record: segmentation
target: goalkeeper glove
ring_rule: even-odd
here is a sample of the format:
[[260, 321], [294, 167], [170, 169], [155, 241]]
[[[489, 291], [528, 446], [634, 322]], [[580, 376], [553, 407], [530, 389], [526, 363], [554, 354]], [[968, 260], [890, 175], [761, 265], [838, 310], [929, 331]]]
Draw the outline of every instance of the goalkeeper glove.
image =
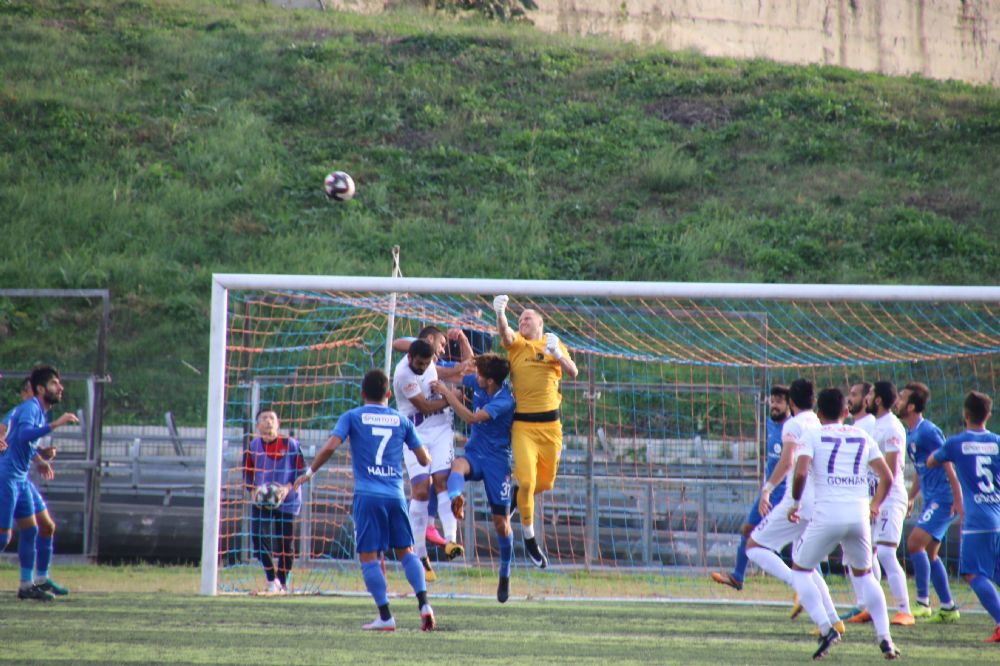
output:
[[509, 300], [509, 296], [505, 295], [499, 295], [494, 298], [493, 305], [494, 310], [498, 316], [502, 316]]
[[552, 333], [548, 333], [545, 335], [546, 343], [544, 350], [547, 353], [551, 355], [558, 360], [562, 358], [563, 355], [560, 348], [558, 337]]

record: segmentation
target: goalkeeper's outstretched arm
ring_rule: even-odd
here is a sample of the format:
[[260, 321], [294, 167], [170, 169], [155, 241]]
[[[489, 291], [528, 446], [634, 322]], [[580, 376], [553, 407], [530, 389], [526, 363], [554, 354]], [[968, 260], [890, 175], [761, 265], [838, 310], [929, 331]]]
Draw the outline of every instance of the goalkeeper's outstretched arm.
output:
[[494, 310], [497, 316], [497, 330], [502, 342], [505, 346], [511, 344], [514, 339], [515, 332], [509, 325], [506, 318], [506, 307], [510, 297], [506, 295], [499, 295], [494, 298], [493, 305]]

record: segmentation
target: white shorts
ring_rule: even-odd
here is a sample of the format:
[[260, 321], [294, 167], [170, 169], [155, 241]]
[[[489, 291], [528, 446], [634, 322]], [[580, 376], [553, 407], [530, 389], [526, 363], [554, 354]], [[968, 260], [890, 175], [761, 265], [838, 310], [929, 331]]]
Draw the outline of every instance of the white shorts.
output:
[[893, 502], [883, 505], [872, 529], [872, 537], [875, 543], [887, 543], [900, 545], [906, 511], [906, 506]]
[[782, 500], [764, 517], [751, 534], [753, 541], [766, 548], [779, 552], [787, 545], [796, 541], [803, 533], [809, 521], [804, 519], [800, 520], [799, 523], [793, 523], [788, 520], [787, 513], [792, 503], [787, 503]]
[[866, 569], [871, 567], [871, 555], [870, 526], [864, 520], [847, 523], [824, 524], [823, 520], [812, 520], [799, 539], [794, 544], [792, 554], [794, 563], [804, 569], [815, 569], [840, 543], [843, 549], [843, 561], [856, 569]]
[[454, 432], [450, 424], [426, 427], [418, 427], [417, 433], [427, 451], [431, 457], [430, 467], [421, 465], [417, 460], [415, 455], [408, 447], [404, 447], [403, 454], [409, 480], [422, 475], [434, 474], [443, 471], [450, 470], [454, 455]]

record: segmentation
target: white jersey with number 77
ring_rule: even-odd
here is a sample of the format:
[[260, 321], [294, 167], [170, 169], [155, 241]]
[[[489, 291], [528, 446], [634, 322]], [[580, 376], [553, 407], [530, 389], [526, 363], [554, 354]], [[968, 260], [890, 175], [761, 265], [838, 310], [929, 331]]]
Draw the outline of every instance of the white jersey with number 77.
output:
[[814, 498], [813, 511], [815, 519], [820, 519], [824, 522], [852, 522], [860, 518], [867, 520], [869, 509], [869, 500], [867, 474], [870, 461], [883, 457], [877, 443], [863, 430], [854, 426], [839, 424], [826, 424], [817, 429], [807, 430], [795, 458], [805, 455], [812, 458], [808, 474], [813, 478]]

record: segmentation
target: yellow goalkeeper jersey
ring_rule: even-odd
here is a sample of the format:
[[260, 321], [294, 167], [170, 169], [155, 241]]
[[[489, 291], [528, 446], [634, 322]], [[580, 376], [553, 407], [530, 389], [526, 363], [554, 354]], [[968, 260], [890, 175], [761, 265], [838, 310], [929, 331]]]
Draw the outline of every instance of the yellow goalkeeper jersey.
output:
[[[515, 332], [513, 342], [503, 345], [508, 353], [510, 365], [510, 380], [515, 399], [517, 413], [535, 413], [551, 411], [559, 408], [561, 403], [561, 394], [558, 387], [562, 376], [562, 369], [559, 363], [553, 356], [544, 353], [545, 340], [527, 340], [519, 332]], [[568, 352], [560, 340], [559, 346], [565, 356]]]

